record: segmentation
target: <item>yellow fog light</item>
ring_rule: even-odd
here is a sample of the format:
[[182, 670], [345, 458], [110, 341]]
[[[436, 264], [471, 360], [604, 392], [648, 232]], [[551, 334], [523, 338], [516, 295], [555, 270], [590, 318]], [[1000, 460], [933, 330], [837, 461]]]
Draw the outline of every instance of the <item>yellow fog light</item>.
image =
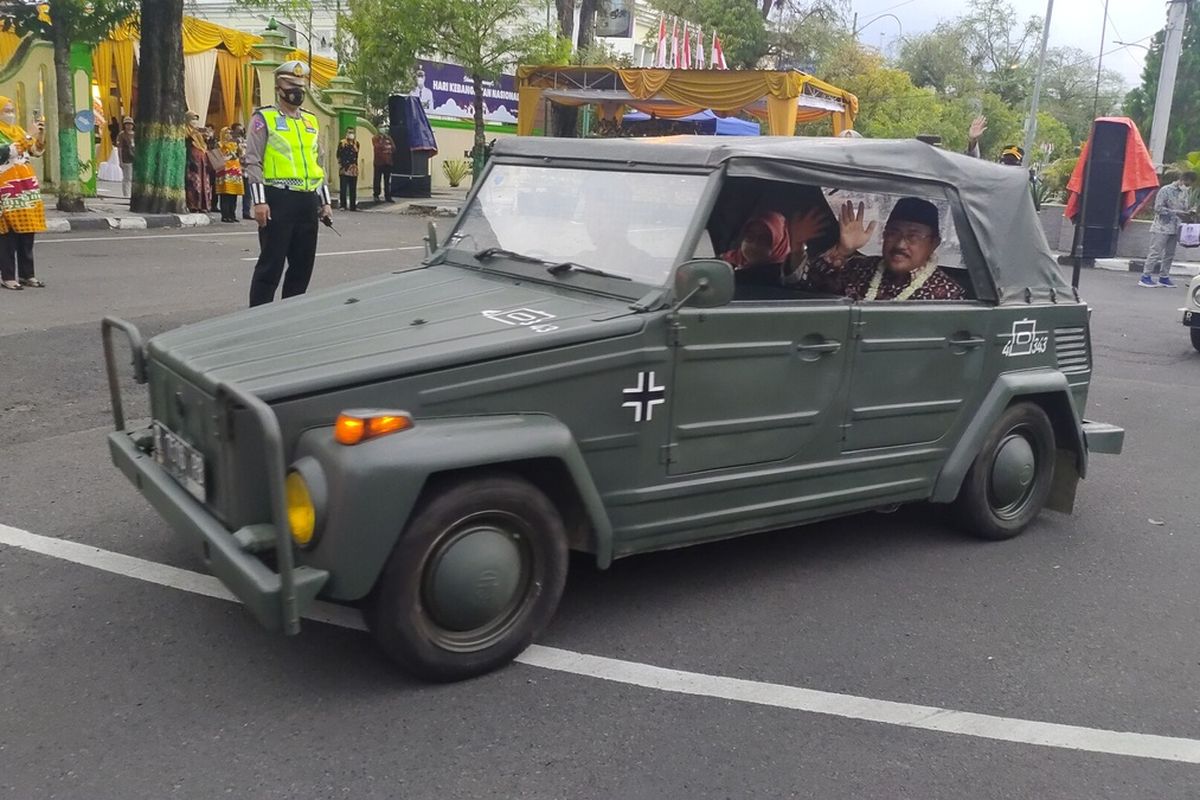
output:
[[286, 502], [289, 524], [294, 541], [303, 548], [312, 542], [316, 529], [316, 509], [308, 486], [301, 474], [297, 471], [292, 471], [286, 476], [285, 487]]

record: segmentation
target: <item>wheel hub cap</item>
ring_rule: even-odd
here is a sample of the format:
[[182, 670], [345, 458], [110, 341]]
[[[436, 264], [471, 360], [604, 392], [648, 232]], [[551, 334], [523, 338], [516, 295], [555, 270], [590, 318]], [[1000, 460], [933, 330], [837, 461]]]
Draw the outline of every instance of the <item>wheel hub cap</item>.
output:
[[438, 554], [429, 586], [430, 615], [447, 630], [466, 631], [479, 628], [494, 620], [510, 607], [521, 585], [522, 569], [521, 553], [511, 534], [491, 528], [469, 530], [447, 543]]
[[1023, 436], [1015, 435], [1008, 438], [999, 448], [992, 466], [991, 479], [992, 494], [997, 506], [1008, 507], [1018, 504], [1028, 492], [1034, 480], [1036, 469], [1036, 459], [1032, 445]]

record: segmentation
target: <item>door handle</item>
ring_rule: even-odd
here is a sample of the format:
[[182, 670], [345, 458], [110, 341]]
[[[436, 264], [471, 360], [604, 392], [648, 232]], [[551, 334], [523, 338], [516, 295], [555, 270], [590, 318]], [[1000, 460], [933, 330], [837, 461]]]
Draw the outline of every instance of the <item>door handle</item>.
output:
[[971, 349], [983, 346], [987, 342], [983, 337], [979, 337], [967, 335], [960, 338], [952, 338], [948, 340], [951, 347], [959, 349]]
[[841, 347], [841, 342], [834, 340], [828, 340], [818, 343], [797, 345], [797, 350], [803, 353], [812, 354], [818, 357], [825, 354], [829, 354], [837, 352]]

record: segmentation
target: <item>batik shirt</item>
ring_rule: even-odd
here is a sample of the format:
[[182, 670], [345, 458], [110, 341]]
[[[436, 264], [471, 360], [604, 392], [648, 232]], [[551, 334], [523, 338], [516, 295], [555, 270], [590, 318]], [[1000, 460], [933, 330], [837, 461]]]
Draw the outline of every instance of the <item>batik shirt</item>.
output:
[[1162, 234], [1176, 234], [1180, 220], [1178, 215], [1191, 209], [1191, 190], [1178, 182], [1174, 182], [1159, 189], [1155, 201], [1155, 216], [1151, 226], [1151, 233]]
[[[828, 252], [815, 257], [805, 256], [795, 271], [784, 279], [788, 285], [816, 292], [843, 295], [855, 301], [872, 300], [963, 300], [966, 295], [961, 286], [940, 269], [933, 267], [930, 271], [923, 268], [910, 273], [899, 274], [887, 269], [881, 256], [872, 256], [856, 253], [847, 258], [840, 267], [828, 260]], [[877, 280], [878, 285], [872, 297], [871, 287]], [[910, 290], [913, 281], [921, 281], [920, 285]]]

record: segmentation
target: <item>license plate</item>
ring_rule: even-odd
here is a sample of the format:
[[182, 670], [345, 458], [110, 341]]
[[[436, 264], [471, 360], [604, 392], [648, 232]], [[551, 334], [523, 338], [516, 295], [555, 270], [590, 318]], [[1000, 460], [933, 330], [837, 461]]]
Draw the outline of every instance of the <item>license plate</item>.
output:
[[201, 502], [206, 501], [204, 457], [200, 452], [158, 422], [153, 422], [154, 440], [154, 458], [157, 463], [195, 498]]
[[1184, 312], [1183, 319], [1183, 325], [1188, 326], [1192, 326], [1193, 316], [1193, 312], [1189, 310]]

